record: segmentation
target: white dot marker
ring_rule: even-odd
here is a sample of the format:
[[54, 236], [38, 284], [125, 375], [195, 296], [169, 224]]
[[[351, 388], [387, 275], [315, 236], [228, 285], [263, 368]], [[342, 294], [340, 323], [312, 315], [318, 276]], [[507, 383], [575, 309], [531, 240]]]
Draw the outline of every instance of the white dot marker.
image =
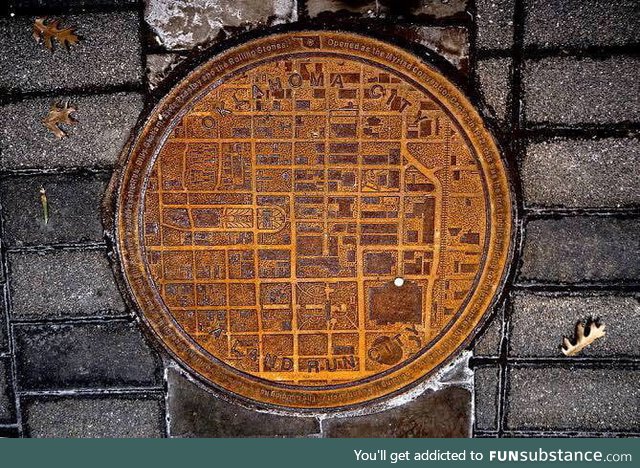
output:
[[400, 277], [398, 277], [394, 279], [394, 285], [398, 287], [399, 287], [403, 286], [404, 282], [404, 279]]

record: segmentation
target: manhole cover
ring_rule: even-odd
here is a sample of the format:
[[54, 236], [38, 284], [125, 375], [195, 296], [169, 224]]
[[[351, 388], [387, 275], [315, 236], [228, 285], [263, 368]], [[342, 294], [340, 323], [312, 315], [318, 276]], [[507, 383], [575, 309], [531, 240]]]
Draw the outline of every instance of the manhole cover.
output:
[[437, 368], [465, 344], [489, 308], [502, 281], [510, 247], [512, 201], [505, 170], [494, 141], [472, 105], [445, 77], [410, 53], [391, 45], [358, 35], [334, 32], [300, 32], [268, 36], [226, 51], [194, 71], [159, 103], [136, 138], [120, 183], [117, 217], [118, 248], [126, 280], [146, 322], [177, 360], [214, 385], [253, 400], [286, 407], [329, 408], [357, 404], [396, 392]]

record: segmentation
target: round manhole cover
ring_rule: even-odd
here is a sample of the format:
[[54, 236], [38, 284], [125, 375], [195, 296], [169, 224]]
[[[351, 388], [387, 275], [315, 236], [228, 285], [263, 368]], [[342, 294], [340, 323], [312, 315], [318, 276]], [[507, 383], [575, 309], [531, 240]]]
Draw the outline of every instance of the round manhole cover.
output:
[[481, 322], [501, 285], [509, 255], [512, 229], [512, 199], [504, 166], [494, 141], [475, 109], [452, 83], [414, 55], [387, 43], [350, 33], [310, 31], [274, 35], [248, 42], [225, 52], [196, 69], [159, 103], [137, 136], [120, 180], [117, 214], [118, 250], [126, 281], [149, 327], [180, 362], [214, 385], [256, 401], [289, 407], [330, 408], [349, 406], [392, 394], [432, 372], [462, 347]]

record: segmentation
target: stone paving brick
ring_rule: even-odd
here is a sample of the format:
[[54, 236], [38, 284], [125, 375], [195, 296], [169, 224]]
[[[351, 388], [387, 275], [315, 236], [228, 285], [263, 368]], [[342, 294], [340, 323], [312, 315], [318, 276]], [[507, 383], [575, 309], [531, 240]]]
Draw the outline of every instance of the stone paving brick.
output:
[[[49, 175], [47, 176], [21, 176], [2, 179], [0, 185], [0, 199], [5, 230], [4, 242], [10, 247], [42, 244], [63, 243], [98, 242], [103, 240], [103, 230], [100, 214], [100, 206], [107, 183], [108, 174], [103, 176], [77, 175]], [[44, 219], [40, 191], [43, 186], [46, 192], [49, 216], [48, 223], [44, 224]]]
[[0, 89], [19, 91], [54, 90], [74, 87], [120, 85], [124, 84], [141, 83], [143, 72], [139, 34], [139, 19], [137, 11], [57, 17], [63, 26], [73, 26], [82, 40], [68, 51], [58, 46], [52, 53], [32, 38], [33, 17], [0, 18], [0, 69], [5, 71], [0, 74]]
[[636, 43], [640, 40], [640, 11], [636, 0], [618, 0], [614, 2], [606, 0], [564, 0], [560, 2], [552, 0], [526, 0], [526, 7], [527, 11], [525, 25], [525, 45], [535, 45], [545, 47], [557, 47], [574, 46], [578, 47], [604, 45], [609, 46]]
[[163, 412], [164, 403], [161, 398], [118, 396], [102, 397], [55, 397], [27, 398], [23, 400], [25, 435], [29, 437], [46, 438], [146, 438], [164, 437]]
[[584, 123], [589, 124], [608, 124], [626, 121], [636, 122], [640, 120], [640, 108], [637, 104], [637, 97], [640, 92], [640, 82], [637, 78], [637, 71], [640, 64], [640, 57], [624, 56], [616, 56], [604, 59], [576, 58], [548, 58], [537, 61], [525, 61], [523, 85], [524, 89], [526, 118], [529, 122], [540, 123], [560, 123], [567, 125]]
[[41, 7], [45, 7], [49, 9], [81, 9], [95, 7], [114, 7], [133, 6], [137, 4], [139, 0], [9, 0], [8, 3], [12, 6], [11, 11], [16, 11], [32, 9]]
[[[86, 96], [66, 96], [58, 98], [47, 98], [27, 99], [21, 102], [9, 104], [0, 108], [0, 169], [68, 167], [92, 167], [96, 166], [109, 167], [114, 164], [132, 129], [143, 107], [143, 97], [136, 93], [116, 93]], [[42, 123], [53, 102], [68, 102], [78, 109], [73, 115], [78, 124], [62, 127], [69, 137], [58, 139]]]
[[10, 361], [7, 357], [0, 359], [0, 424], [10, 424], [16, 422], [15, 402], [12, 387], [11, 370]]
[[555, 282], [578, 283], [586, 281], [604, 281], [637, 280], [640, 276], [640, 264], [637, 260], [640, 254], [640, 218], [623, 219], [612, 217], [603, 218], [587, 216], [578, 216], [555, 219], [539, 219], [531, 221], [526, 225], [522, 267], [520, 273], [520, 280], [532, 280], [546, 282]]
[[161, 365], [157, 356], [149, 347], [143, 338], [136, 324], [121, 322], [107, 322], [70, 325], [17, 325], [13, 327], [17, 353], [18, 381], [21, 389], [28, 390], [132, 387], [140, 387], [161, 385]]
[[479, 49], [511, 49], [513, 37], [514, 0], [476, 0], [476, 17], [477, 33], [476, 44]]
[[6, 426], [0, 427], [0, 438], [16, 438], [20, 437], [19, 431], [17, 426], [13, 425], [15, 426]]
[[6, 308], [4, 294], [4, 289], [8, 286], [5, 284], [0, 284], [0, 354], [8, 353], [9, 349], [8, 334], [7, 330], [6, 315]]
[[61, 250], [42, 253], [21, 253], [9, 254], [10, 275], [10, 286], [12, 301], [12, 319], [54, 319], [68, 317], [111, 316], [126, 313], [126, 308], [120, 295], [104, 250], [77, 251], [73, 250]]
[[514, 368], [510, 370], [506, 425], [508, 429], [533, 430], [639, 431], [640, 427], [640, 413], [638, 409], [638, 396], [640, 392], [640, 371], [619, 369], [591, 369], [578, 368]]
[[218, 39], [223, 32], [223, 28], [235, 28], [243, 26], [268, 25], [285, 23], [297, 20], [297, 11], [296, 0], [150, 0], [146, 2], [145, 19], [167, 50], [189, 49], [201, 44]]
[[475, 340], [472, 346], [473, 351], [475, 356], [497, 356], [500, 351], [500, 345], [502, 334], [502, 311], [498, 311], [490, 320], [480, 335]]
[[480, 430], [496, 430], [497, 407], [499, 403], [498, 398], [499, 368], [495, 367], [482, 367], [474, 370], [474, 377], [475, 429]]
[[303, 436], [320, 433], [319, 424], [315, 418], [307, 417], [284, 416], [259, 412], [220, 399], [189, 380], [174, 369], [169, 368], [167, 372], [168, 380], [168, 401], [169, 429], [171, 437], [288, 437]]
[[530, 206], [597, 207], [618, 207], [640, 204], [640, 180], [637, 176], [640, 171], [640, 160], [637, 156], [640, 151], [640, 142], [635, 139], [625, 139], [607, 138], [599, 140], [582, 140], [554, 139], [542, 142], [532, 142], [527, 145], [526, 154], [521, 165], [521, 176], [526, 204]]
[[466, 10], [467, 0], [419, 0], [408, 2], [393, 0], [361, 1], [356, 2], [344, 0], [314, 0], [306, 2], [307, 11], [310, 17], [329, 18], [335, 13], [357, 15], [365, 17], [419, 16], [424, 15], [437, 18], [449, 17], [461, 14]]
[[418, 438], [435, 437], [466, 437], [470, 436], [471, 404], [471, 393], [462, 387], [450, 386], [435, 392], [427, 392], [409, 403], [378, 413], [367, 415], [328, 419], [323, 422], [323, 432], [327, 437], [356, 438], [397, 438], [414, 437]]
[[511, 59], [502, 58], [490, 59], [479, 60], [476, 65], [476, 74], [480, 90], [486, 103], [494, 113], [501, 125], [505, 125], [508, 119], [507, 108], [508, 99], [511, 86], [510, 82], [511, 78]]
[[588, 318], [599, 318], [606, 326], [606, 336], [597, 340], [581, 352], [581, 356], [616, 357], [640, 357], [640, 303], [637, 298], [616, 296], [547, 296], [539, 294], [519, 293], [513, 296], [512, 324], [510, 344], [510, 354], [517, 357], [546, 356], [563, 357], [560, 348], [563, 336], [573, 337], [576, 323], [580, 320], [584, 321]]

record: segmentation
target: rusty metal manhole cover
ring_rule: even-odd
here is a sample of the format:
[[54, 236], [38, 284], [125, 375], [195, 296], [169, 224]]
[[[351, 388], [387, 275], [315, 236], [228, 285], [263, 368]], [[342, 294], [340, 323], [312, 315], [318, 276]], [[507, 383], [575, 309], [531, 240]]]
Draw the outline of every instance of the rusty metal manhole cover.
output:
[[146, 322], [172, 354], [188, 368], [216, 386], [260, 402], [289, 407], [334, 408], [365, 402], [396, 392], [437, 368], [464, 345], [487, 312], [503, 279], [510, 248], [512, 202], [506, 172], [493, 139], [471, 104], [446, 78], [412, 54], [388, 44], [356, 34], [320, 31], [271, 35], [229, 50], [193, 71], [158, 104], [135, 140], [120, 182], [117, 215], [118, 250], [126, 280]]

